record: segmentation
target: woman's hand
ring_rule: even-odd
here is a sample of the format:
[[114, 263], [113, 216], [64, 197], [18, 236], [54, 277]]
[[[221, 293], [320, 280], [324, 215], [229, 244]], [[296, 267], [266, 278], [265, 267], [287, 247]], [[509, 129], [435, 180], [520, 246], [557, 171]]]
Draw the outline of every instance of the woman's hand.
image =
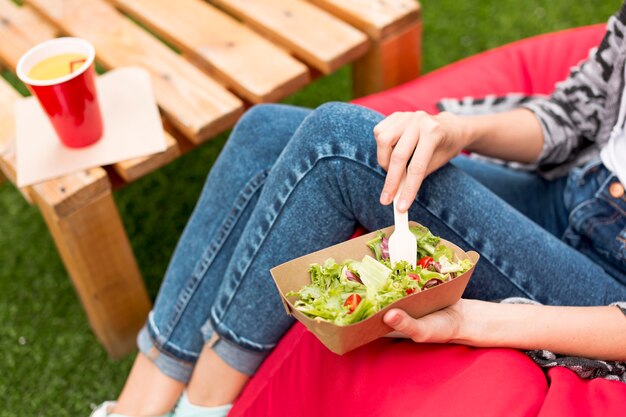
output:
[[471, 301], [461, 299], [456, 303], [446, 308], [417, 319], [412, 318], [405, 311], [398, 309], [393, 309], [386, 313], [384, 317], [384, 322], [396, 331], [387, 336], [409, 338], [416, 342], [423, 343], [446, 343], [450, 342], [467, 344], [468, 342], [463, 335], [470, 333], [466, 327], [472, 322], [470, 315], [472, 314], [471, 307]]
[[463, 148], [468, 145], [469, 137], [465, 129], [464, 118], [445, 112], [433, 116], [421, 111], [415, 112], [395, 112], [375, 126], [374, 133], [377, 145], [377, 159], [381, 167], [387, 171], [387, 177], [381, 194], [380, 203], [386, 205], [391, 203], [398, 189], [402, 177], [407, 171], [407, 178], [406, 183], [398, 202], [399, 210], [406, 211], [414, 199], [425, 177], [459, 154]]
[[392, 309], [385, 314], [384, 322], [396, 331], [388, 336], [405, 337], [421, 343], [445, 343], [450, 342], [480, 347], [503, 347], [527, 350], [545, 349], [566, 355], [609, 360], [626, 361], [626, 316], [616, 307], [570, 307], [520, 304], [505, 304], [466, 299], [462, 299], [446, 308], [417, 319], [412, 318], [402, 310]]
[[538, 119], [531, 111], [522, 108], [506, 112], [477, 116], [460, 116], [445, 112], [433, 116], [423, 112], [395, 112], [375, 126], [374, 133], [377, 144], [377, 154], [379, 165], [388, 172], [380, 199], [381, 204], [387, 205], [392, 202], [404, 173], [408, 168], [407, 181], [398, 203], [400, 211], [406, 211], [415, 198], [424, 178], [457, 155], [464, 149], [484, 155], [505, 160], [526, 163], [536, 162], [544, 146], [542, 127]]

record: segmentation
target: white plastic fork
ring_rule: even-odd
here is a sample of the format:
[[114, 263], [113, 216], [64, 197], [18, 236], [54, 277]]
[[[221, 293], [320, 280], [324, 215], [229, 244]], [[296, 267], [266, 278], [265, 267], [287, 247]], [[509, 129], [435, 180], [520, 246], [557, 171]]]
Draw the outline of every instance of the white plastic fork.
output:
[[388, 240], [389, 254], [392, 267], [399, 261], [405, 261], [415, 268], [417, 260], [417, 242], [415, 237], [409, 229], [408, 218], [408, 210], [403, 213], [399, 212], [397, 208], [397, 204], [400, 196], [404, 188], [406, 180], [406, 172], [401, 181], [398, 189], [393, 201], [394, 217], [395, 228]]

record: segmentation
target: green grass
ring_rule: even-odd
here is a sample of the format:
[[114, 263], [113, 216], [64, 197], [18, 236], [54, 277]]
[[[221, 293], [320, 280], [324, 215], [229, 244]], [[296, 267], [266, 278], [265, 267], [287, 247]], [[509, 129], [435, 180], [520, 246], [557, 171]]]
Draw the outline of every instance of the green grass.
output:
[[[131, 357], [118, 361], [110, 361], [91, 333], [86, 319], [45, 225], [36, 209], [27, 204], [12, 185], [0, 185], [0, 324], [0, 417], [71, 416], [86, 416], [91, 403], [117, 396], [132, 361]], [[528, 36], [560, 29], [605, 21], [622, 3], [618, 0], [599, 2], [572, 2], [568, 0], [487, 0], [479, 1], [457, 0], [423, 0], [424, 36], [424, 70], [429, 71], [477, 52]], [[170, 255], [195, 202], [205, 177], [226, 139], [225, 134], [164, 168], [117, 192], [115, 197], [151, 296], [156, 294]], [[345, 68], [330, 76], [322, 79], [286, 101], [290, 103], [312, 107], [330, 100], [350, 100], [350, 71]], [[2, 73], [5, 78], [16, 81], [7, 74]]]

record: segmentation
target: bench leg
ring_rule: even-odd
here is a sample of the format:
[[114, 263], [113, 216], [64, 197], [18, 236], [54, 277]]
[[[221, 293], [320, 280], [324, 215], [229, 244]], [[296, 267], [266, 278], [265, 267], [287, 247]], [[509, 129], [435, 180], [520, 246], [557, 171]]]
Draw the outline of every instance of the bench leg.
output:
[[60, 211], [55, 202], [45, 196], [45, 190], [35, 187], [33, 195], [47, 224], [85, 310], [92, 329], [111, 357], [120, 358], [135, 349], [135, 338], [146, 319], [151, 306], [143, 281], [111, 192], [109, 180], [105, 177], [105, 188], [95, 193], [84, 195], [72, 202], [74, 207], [70, 210], [66, 206]]
[[355, 98], [385, 90], [415, 78], [420, 74], [421, 64], [421, 46], [422, 26], [421, 21], [417, 21], [397, 33], [381, 39], [370, 39], [371, 47], [367, 54], [356, 61], [353, 65], [353, 94]]

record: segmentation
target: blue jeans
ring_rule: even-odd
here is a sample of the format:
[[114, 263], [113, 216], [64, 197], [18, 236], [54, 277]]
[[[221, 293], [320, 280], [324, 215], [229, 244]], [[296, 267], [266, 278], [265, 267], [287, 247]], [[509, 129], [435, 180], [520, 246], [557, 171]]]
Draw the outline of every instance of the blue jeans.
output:
[[[148, 322], [138, 337], [139, 349], [167, 375], [184, 382], [189, 379], [194, 363], [206, 342], [227, 363], [245, 374], [252, 374], [294, 321], [285, 313], [268, 270], [273, 266], [350, 238], [358, 223], [371, 231], [393, 224], [393, 208], [377, 203], [386, 173], [378, 166], [372, 130], [383, 116], [361, 107], [331, 102], [314, 111], [282, 105], [255, 106], [241, 118], [209, 175], [194, 212], [178, 244]], [[607, 268], [605, 258], [592, 259], [559, 239], [570, 227], [568, 216], [570, 209], [562, 198], [568, 186], [567, 179], [550, 182], [533, 175], [459, 158], [428, 177], [410, 211], [410, 218], [430, 227], [433, 232], [467, 249], [477, 250], [482, 256], [464, 297], [492, 300], [513, 296], [527, 297], [549, 305], [603, 305], [626, 298], [626, 275], [623, 267]]]

